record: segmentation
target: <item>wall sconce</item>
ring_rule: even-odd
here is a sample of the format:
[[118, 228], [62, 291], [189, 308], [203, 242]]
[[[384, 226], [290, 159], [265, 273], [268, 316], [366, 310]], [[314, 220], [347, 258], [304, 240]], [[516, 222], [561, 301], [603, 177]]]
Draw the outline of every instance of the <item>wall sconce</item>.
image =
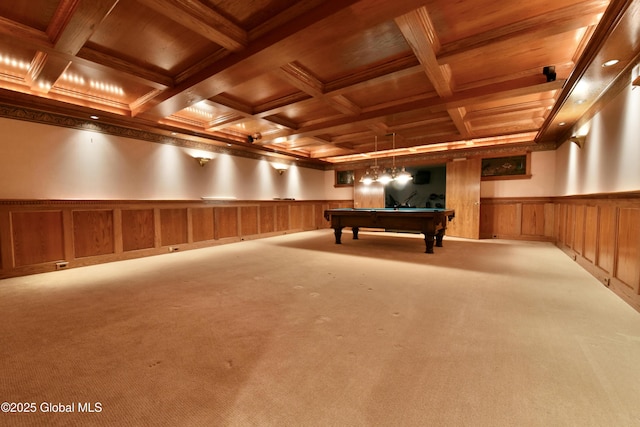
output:
[[582, 148], [586, 138], [586, 136], [575, 136], [575, 135], [571, 137], [570, 136], [569, 141], [574, 143], [580, 148]]
[[212, 158], [200, 157], [195, 157], [196, 160], [201, 167], [204, 167], [211, 159]]
[[271, 163], [272, 167], [277, 171], [279, 175], [282, 175], [289, 167], [290, 166], [285, 164], [279, 163]]

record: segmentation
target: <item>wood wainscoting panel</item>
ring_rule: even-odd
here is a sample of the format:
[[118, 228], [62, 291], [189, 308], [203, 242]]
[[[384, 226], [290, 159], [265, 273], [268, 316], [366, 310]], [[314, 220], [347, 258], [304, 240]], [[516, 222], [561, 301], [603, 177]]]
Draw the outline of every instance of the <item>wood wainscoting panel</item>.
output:
[[480, 205], [480, 238], [496, 238], [543, 241], [555, 241], [557, 231], [553, 227], [558, 221], [554, 218], [558, 214], [553, 203], [547, 198], [482, 198]]
[[481, 239], [486, 238], [492, 238], [494, 235], [494, 227], [495, 209], [495, 205], [486, 203], [481, 203], [480, 212], [480, 225], [479, 236]]
[[167, 246], [187, 243], [188, 239], [187, 210], [186, 208], [164, 208], [160, 210], [160, 220], [161, 246]]
[[11, 213], [11, 227], [13, 242], [13, 249], [14, 266], [18, 267], [55, 261], [64, 260], [64, 242], [63, 219], [62, 211], [23, 211]]
[[522, 234], [526, 236], [545, 236], [545, 203], [522, 203]]
[[616, 277], [633, 291], [637, 296], [640, 285], [640, 229], [637, 224], [640, 224], [640, 208], [620, 208], [617, 236], [618, 237], [617, 244]]
[[310, 204], [303, 204], [302, 207], [302, 228], [305, 230], [311, 230], [315, 228], [315, 219], [314, 206]]
[[481, 206], [481, 231], [484, 237], [490, 237], [501, 238], [509, 236], [519, 236], [521, 233], [521, 203], [509, 203], [507, 204], [498, 204]]
[[121, 211], [122, 219], [122, 230], [123, 252], [153, 248], [154, 246], [155, 225], [153, 209], [124, 209]]
[[276, 231], [285, 231], [291, 229], [290, 222], [290, 205], [276, 205]]
[[573, 248], [574, 244], [575, 226], [575, 205], [569, 204], [566, 208], [566, 218], [565, 231], [564, 242], [567, 247]]
[[330, 207], [353, 207], [353, 200], [316, 200], [306, 201], [284, 200], [249, 200], [243, 201], [227, 200], [0, 200], [0, 279], [122, 260], [156, 255], [166, 253], [168, 246], [179, 245], [180, 250], [196, 249], [239, 241], [244, 235], [252, 239], [330, 226], [323, 217], [324, 210]]
[[74, 252], [75, 258], [112, 254], [115, 252], [114, 236], [114, 221], [113, 210], [75, 210], [73, 213], [73, 232]]
[[238, 224], [238, 207], [216, 207], [214, 212], [215, 222], [214, 231], [216, 235], [216, 239], [220, 239], [239, 236]]
[[213, 208], [193, 208], [191, 210], [193, 242], [197, 242], [209, 240], [213, 240], [215, 236], [214, 227], [214, 212]]
[[598, 238], [596, 265], [603, 270], [612, 276], [614, 269], [617, 228], [617, 206], [603, 205], [599, 207]]
[[296, 205], [291, 205], [290, 210], [290, 227], [294, 230], [298, 230], [302, 229], [303, 219], [303, 214], [302, 205], [298, 204], [294, 204]]
[[328, 205], [324, 205], [320, 203], [313, 204], [314, 214], [314, 224], [313, 228], [315, 229], [328, 228], [327, 222], [324, 216], [324, 209], [328, 209]]
[[551, 239], [555, 238], [555, 220], [556, 222], [555, 205], [552, 203], [545, 203], [544, 206], [544, 236]]
[[260, 232], [259, 225], [259, 206], [241, 206], [240, 209], [240, 216], [241, 236], [246, 236], [255, 235]]
[[581, 254], [584, 252], [584, 235], [585, 213], [585, 206], [581, 204], [575, 206], [574, 217], [574, 225], [573, 244], [572, 248], [576, 253]]
[[584, 229], [584, 243], [583, 241], [584, 249], [583, 254], [584, 258], [595, 264], [596, 260], [598, 236], [598, 206], [586, 206]]
[[275, 206], [266, 205], [260, 207], [260, 233], [270, 233], [275, 231], [275, 223], [276, 219], [275, 212]]
[[567, 204], [556, 204], [555, 219], [556, 224], [555, 229], [556, 242], [558, 246], [566, 246], [565, 237], [566, 220]]

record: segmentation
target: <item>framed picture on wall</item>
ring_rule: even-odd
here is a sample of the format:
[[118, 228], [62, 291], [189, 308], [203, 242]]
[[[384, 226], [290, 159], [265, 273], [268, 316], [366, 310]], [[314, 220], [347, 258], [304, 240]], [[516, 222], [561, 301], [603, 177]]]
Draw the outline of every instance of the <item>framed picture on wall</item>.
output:
[[335, 187], [350, 186], [354, 185], [354, 170], [335, 170]]
[[482, 163], [481, 176], [482, 180], [511, 179], [525, 179], [531, 177], [530, 164], [530, 153], [510, 156], [505, 157], [487, 158], [482, 159]]

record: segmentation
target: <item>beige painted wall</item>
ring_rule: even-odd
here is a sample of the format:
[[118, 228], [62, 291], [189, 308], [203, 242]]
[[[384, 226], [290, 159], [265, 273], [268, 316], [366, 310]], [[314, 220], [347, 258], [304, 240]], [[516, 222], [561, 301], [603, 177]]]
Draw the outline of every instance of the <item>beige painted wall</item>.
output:
[[210, 153], [214, 158], [204, 167], [200, 167], [192, 156], [199, 154], [194, 150], [120, 137], [89, 131], [83, 131], [27, 122], [0, 118], [0, 199], [110, 199], [191, 200], [206, 197], [235, 198], [239, 200], [270, 200], [274, 198], [293, 198], [297, 200], [352, 199], [352, 188], [333, 188], [334, 172], [304, 168], [293, 165], [281, 176], [267, 161]]
[[556, 160], [556, 155], [554, 151], [531, 152], [531, 179], [481, 181], [481, 198], [487, 198], [514, 197], [549, 197], [554, 195]]
[[556, 196], [635, 191], [640, 190], [640, 88], [634, 89], [630, 86], [622, 92], [588, 123], [584, 131], [587, 132], [586, 141], [581, 149], [575, 143], [565, 142], [556, 151]]

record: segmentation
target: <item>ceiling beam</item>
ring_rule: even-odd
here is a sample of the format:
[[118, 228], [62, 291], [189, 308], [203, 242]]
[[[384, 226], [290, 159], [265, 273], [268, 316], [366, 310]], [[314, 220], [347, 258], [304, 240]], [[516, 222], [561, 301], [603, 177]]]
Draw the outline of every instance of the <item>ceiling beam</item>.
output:
[[[0, 16], [0, 37], [14, 43], [18, 40], [27, 47], [46, 54], [49, 62], [56, 57], [61, 62], [74, 62], [84, 66], [107, 72], [115, 71], [121, 74], [125, 79], [147, 85], [155, 89], [165, 89], [174, 85], [170, 77], [151, 71], [86, 47], [82, 47], [75, 55], [65, 53], [56, 49], [48, 34], [4, 18]], [[55, 23], [51, 23], [46, 31], [51, 33], [51, 37], [59, 37], [58, 32], [63, 30], [54, 28], [61, 27], [65, 23], [59, 17]], [[43, 60], [34, 56], [36, 63]]]
[[[88, 40], [99, 25], [112, 10], [119, 0], [96, 0], [88, 2], [82, 2], [71, 0], [65, 0], [60, 2], [52, 20], [49, 24], [46, 32], [53, 44], [53, 50], [65, 55], [74, 56]], [[26, 80], [31, 89], [46, 93], [61, 76], [71, 63], [70, 59], [48, 54], [44, 52], [35, 56]]]
[[[424, 68], [425, 73], [441, 98], [451, 97], [453, 93], [453, 81], [450, 69], [447, 65], [439, 65], [436, 54], [440, 49], [440, 43], [435, 28], [425, 7], [422, 7], [414, 11], [396, 18], [395, 21], [416, 56]], [[471, 130], [464, 120], [464, 108], [450, 108], [448, 112], [457, 129], [464, 138], [471, 137]]]
[[239, 51], [245, 49], [248, 44], [248, 35], [242, 28], [204, 4], [196, 0], [136, 0], [139, 2], [179, 24], [197, 33], [230, 51]]

